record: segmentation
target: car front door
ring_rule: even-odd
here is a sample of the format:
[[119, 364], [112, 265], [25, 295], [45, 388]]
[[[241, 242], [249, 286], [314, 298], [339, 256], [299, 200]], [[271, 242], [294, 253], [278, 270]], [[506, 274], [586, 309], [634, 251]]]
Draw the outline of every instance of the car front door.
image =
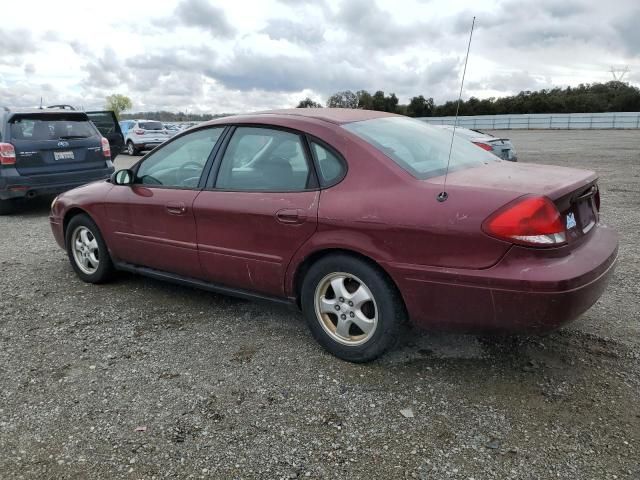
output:
[[200, 193], [194, 202], [199, 254], [205, 278], [211, 282], [235, 288], [276, 296], [284, 296], [284, 276], [289, 262], [296, 251], [316, 231], [319, 194], [314, 169], [303, 137], [293, 132], [268, 128], [239, 126], [234, 129], [221, 159], [216, 165], [217, 175], [212, 175], [207, 188]]
[[193, 209], [194, 200], [203, 186], [204, 177], [210, 166], [214, 149], [224, 130], [224, 126], [201, 129], [179, 137], [146, 156], [134, 169], [134, 184], [129, 186], [117, 185], [108, 193], [106, 200], [106, 215], [110, 224], [110, 248], [117, 259], [128, 263], [195, 278], [202, 278], [197, 250], [195, 221]]
[[108, 141], [110, 146], [111, 154], [111, 158], [113, 161], [122, 150], [124, 145], [124, 135], [113, 111], [89, 111], [91, 112], [86, 112], [89, 118]]

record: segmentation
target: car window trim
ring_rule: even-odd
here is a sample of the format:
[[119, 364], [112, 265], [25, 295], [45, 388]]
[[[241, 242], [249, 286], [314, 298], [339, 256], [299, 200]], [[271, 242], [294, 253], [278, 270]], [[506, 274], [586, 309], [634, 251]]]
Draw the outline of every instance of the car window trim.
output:
[[208, 125], [196, 129], [185, 131], [171, 138], [145, 155], [129, 169], [133, 172], [134, 179], [137, 177], [138, 171], [142, 163], [152, 155], [156, 153], [174, 141], [184, 136], [204, 130], [210, 130], [222, 128], [223, 130], [220, 136], [217, 140], [208, 156], [199, 180], [197, 186], [189, 188], [185, 187], [134, 183], [129, 186], [142, 186], [146, 188], [197, 191], [203, 190], [205, 184], [210, 172], [214, 160], [223, 140], [227, 136], [228, 128], [226, 125]]
[[[227, 125], [230, 129], [224, 142], [218, 152], [208, 179], [203, 190], [210, 191], [253, 193], [291, 193], [317, 191], [320, 189], [319, 182], [315, 166], [306, 137], [306, 133], [295, 129], [276, 125], [255, 123], [236, 123]], [[215, 186], [222, 162], [228, 146], [236, 130], [241, 127], [252, 128], [258, 128], [283, 131], [299, 136], [303, 147], [303, 153], [309, 169], [309, 177], [307, 180], [307, 187], [304, 189], [282, 190], [266, 190], [227, 188], [219, 188]]]

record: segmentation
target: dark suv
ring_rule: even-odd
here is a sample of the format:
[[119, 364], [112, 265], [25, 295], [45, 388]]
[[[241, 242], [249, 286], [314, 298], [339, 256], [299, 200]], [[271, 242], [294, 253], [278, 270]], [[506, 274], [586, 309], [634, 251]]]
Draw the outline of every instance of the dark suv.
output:
[[109, 142], [101, 134], [85, 112], [60, 109], [11, 109], [4, 107], [0, 112], [0, 214], [12, 213], [17, 199], [34, 197], [59, 193], [91, 181], [108, 178], [114, 170]]

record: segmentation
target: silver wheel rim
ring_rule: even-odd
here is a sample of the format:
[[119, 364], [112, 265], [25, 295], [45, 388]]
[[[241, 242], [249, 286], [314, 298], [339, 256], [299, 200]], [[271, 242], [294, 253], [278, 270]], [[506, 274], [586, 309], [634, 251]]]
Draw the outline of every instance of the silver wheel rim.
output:
[[319, 282], [315, 290], [314, 301], [316, 317], [324, 330], [332, 339], [344, 345], [351, 346], [358, 346], [368, 341], [375, 333], [378, 322], [378, 309], [373, 295], [364, 282], [354, 275], [343, 272], [336, 272], [327, 275]]
[[127, 146], [128, 152], [131, 156], [132, 155], [134, 154], [134, 150], [133, 145], [130, 141]]
[[94, 234], [86, 226], [79, 226], [73, 231], [71, 241], [71, 248], [75, 262], [79, 269], [85, 274], [90, 275], [96, 272], [99, 266], [99, 247]]

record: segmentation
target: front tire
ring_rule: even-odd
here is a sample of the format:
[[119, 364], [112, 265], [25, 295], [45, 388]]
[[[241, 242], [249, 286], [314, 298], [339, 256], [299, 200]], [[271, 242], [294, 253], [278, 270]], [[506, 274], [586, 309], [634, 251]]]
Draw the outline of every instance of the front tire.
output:
[[79, 214], [71, 219], [66, 229], [65, 242], [68, 256], [72, 266], [79, 278], [85, 282], [96, 284], [106, 282], [113, 276], [114, 268], [106, 244], [95, 222], [87, 214]]
[[403, 301], [388, 277], [377, 267], [365, 261], [349, 255], [340, 254], [326, 257], [320, 260], [311, 267], [303, 281], [301, 296], [303, 313], [314, 338], [328, 351], [339, 358], [348, 361], [358, 363], [370, 361], [380, 356], [396, 344], [402, 327], [407, 317]]

